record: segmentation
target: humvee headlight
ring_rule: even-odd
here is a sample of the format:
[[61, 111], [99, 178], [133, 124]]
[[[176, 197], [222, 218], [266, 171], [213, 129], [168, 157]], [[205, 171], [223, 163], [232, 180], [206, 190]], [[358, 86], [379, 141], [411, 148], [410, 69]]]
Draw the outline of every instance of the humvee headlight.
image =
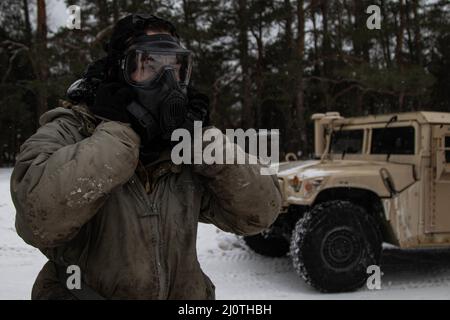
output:
[[321, 185], [324, 179], [322, 178], [315, 178], [317, 179], [313, 179], [304, 181], [304, 195], [307, 196], [312, 193], [316, 191]]
[[296, 176], [292, 177], [294, 178], [288, 180], [289, 184], [289, 185], [295, 192], [299, 192], [301, 188], [302, 184], [302, 181]]
[[291, 190], [303, 197], [308, 197], [319, 189], [324, 179], [323, 177], [304, 180], [303, 180], [297, 176], [295, 176], [287, 180], [288, 183], [287, 183]]

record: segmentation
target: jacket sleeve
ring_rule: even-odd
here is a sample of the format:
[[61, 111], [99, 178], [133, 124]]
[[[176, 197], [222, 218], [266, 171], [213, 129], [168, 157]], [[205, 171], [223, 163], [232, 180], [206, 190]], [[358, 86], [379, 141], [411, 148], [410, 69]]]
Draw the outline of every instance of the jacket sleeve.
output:
[[[247, 164], [230, 164], [194, 165], [194, 171], [204, 178], [206, 190], [203, 197], [199, 222], [211, 223], [224, 231], [242, 235], [249, 235], [258, 233], [267, 228], [276, 220], [281, 208], [281, 197], [280, 188], [277, 180], [273, 175], [260, 175], [261, 164], [248, 164], [248, 155], [245, 154]], [[228, 148], [224, 147], [224, 155], [231, 145], [228, 140]], [[237, 151], [244, 153], [237, 145]]]
[[128, 126], [118, 122], [105, 122], [98, 125], [92, 136], [81, 140], [75, 120], [68, 117], [59, 117], [44, 125], [22, 145], [11, 178], [11, 194], [16, 210], [16, 228], [19, 235], [28, 243], [41, 249], [55, 247], [72, 239], [86, 222], [93, 217], [106, 200], [108, 194], [116, 187], [128, 181], [133, 174], [138, 162], [139, 136]]

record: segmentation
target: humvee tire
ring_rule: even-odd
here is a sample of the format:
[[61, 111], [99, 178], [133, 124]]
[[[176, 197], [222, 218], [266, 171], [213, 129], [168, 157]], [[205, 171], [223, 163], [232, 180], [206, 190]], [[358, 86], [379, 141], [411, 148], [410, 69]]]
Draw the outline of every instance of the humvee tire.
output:
[[317, 205], [302, 218], [298, 221], [292, 234], [290, 250], [294, 266], [298, 274], [309, 284], [321, 292], [342, 292], [355, 290], [364, 285], [368, 276], [367, 269], [370, 265], [379, 265], [382, 248], [381, 235], [375, 219], [366, 212], [363, 208], [348, 201], [329, 201]]
[[244, 236], [244, 240], [247, 245], [254, 251], [259, 254], [270, 257], [281, 257], [286, 255], [289, 251], [289, 241], [280, 235], [278, 235], [271, 233], [261, 233], [256, 235], [248, 236]]

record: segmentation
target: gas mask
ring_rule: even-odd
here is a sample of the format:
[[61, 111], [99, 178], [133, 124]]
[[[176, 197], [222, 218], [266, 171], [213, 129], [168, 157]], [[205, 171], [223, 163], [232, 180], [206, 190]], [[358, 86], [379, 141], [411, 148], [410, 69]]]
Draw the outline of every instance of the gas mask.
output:
[[173, 130], [179, 127], [185, 119], [188, 101], [186, 90], [192, 69], [191, 52], [183, 47], [175, 37], [167, 34], [159, 34], [155, 35], [142, 35], [132, 40], [121, 62], [122, 78], [132, 87], [136, 94], [136, 102], [140, 105], [132, 104], [128, 107], [128, 111], [138, 118], [143, 126], [149, 128], [159, 126], [163, 140], [170, 140], [170, 136]]

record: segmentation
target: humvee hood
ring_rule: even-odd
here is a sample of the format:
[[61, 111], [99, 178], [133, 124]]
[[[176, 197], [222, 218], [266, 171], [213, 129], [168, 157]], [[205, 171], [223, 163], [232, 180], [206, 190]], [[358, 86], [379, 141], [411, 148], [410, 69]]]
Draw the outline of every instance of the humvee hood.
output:
[[381, 196], [389, 196], [390, 193], [384, 180], [388, 177], [395, 191], [399, 192], [410, 186], [415, 182], [413, 165], [407, 164], [401, 164], [386, 162], [343, 160], [326, 160], [324, 161], [312, 161], [294, 162], [280, 165], [280, 169], [278, 175], [280, 178], [289, 179], [296, 176], [301, 180], [305, 180], [319, 178], [327, 178], [327, 181], [323, 188], [324, 189], [335, 187], [352, 187], [372, 190]]
[[301, 161], [302, 160], [298, 161], [284, 162], [279, 164], [279, 174], [281, 174], [286, 175], [291, 173], [292, 172], [296, 172], [300, 169], [306, 168], [319, 163], [321, 162], [318, 160], [311, 160]]

